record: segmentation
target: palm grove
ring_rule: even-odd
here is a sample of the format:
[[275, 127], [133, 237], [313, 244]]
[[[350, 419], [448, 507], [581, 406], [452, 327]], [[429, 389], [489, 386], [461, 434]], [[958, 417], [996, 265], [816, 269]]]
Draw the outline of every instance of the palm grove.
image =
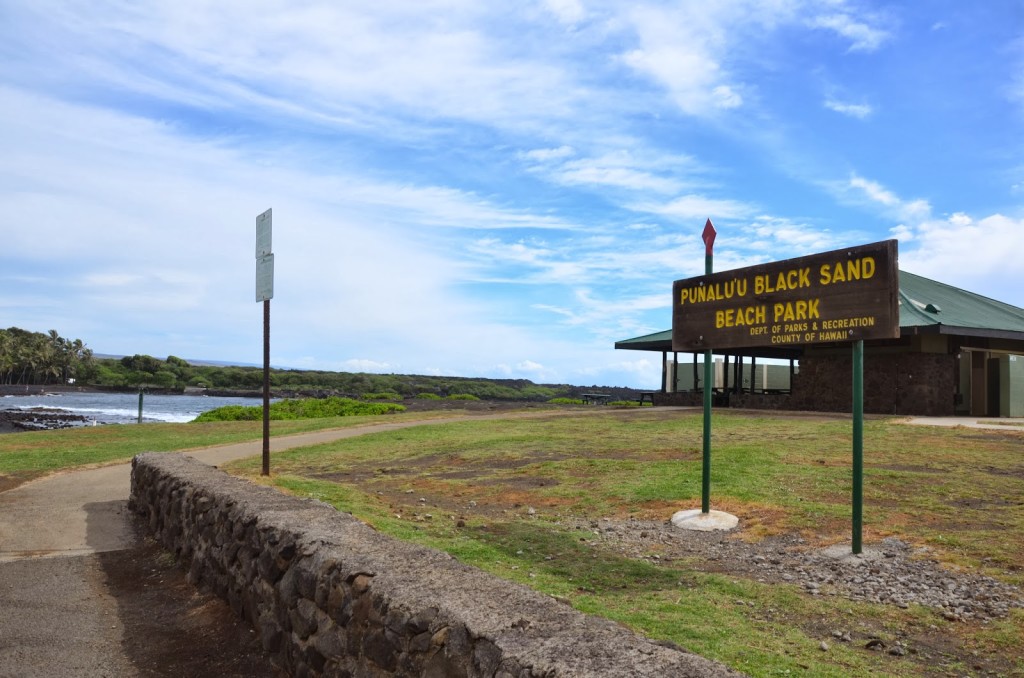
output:
[[5, 330], [0, 329], [0, 383], [7, 385], [36, 384], [64, 384], [73, 379], [86, 379], [95, 373], [95, 361], [92, 353], [80, 339], [70, 340], [60, 336], [55, 329], [46, 334], [13, 327]]

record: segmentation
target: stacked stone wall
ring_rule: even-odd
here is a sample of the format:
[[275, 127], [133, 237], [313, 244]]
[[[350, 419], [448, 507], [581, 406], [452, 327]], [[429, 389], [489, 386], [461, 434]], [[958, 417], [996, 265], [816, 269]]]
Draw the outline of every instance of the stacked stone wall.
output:
[[284, 670], [294, 676], [394, 676], [527, 678], [545, 676], [715, 677], [741, 675], [669, 643], [656, 643], [610, 621], [577, 612], [565, 603], [461, 564], [445, 553], [392, 539], [326, 504], [285, 496], [269, 488], [257, 486], [180, 455], [147, 453], [133, 459], [131, 506], [155, 537], [187, 568], [190, 581], [213, 591], [255, 627], [264, 647]]
[[[953, 355], [909, 352], [903, 353], [868, 353], [864, 360], [864, 409], [866, 413], [929, 416], [951, 416], [955, 414], [956, 362]], [[849, 412], [852, 407], [852, 355], [848, 354], [806, 355], [801, 358], [799, 371], [794, 377], [791, 400], [793, 409], [802, 410]]]

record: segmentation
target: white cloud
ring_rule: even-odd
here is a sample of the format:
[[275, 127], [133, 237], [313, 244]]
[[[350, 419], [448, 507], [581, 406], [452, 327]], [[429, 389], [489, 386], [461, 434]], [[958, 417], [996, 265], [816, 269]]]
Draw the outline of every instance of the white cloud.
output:
[[350, 359], [339, 363], [343, 371], [355, 372], [378, 373], [389, 373], [396, 372], [401, 366], [387, 362], [383, 362], [366, 359]]
[[779, 258], [789, 258], [833, 249], [850, 244], [849, 238], [858, 236], [847, 231], [841, 234], [810, 224], [802, 223], [783, 218], [764, 215], [760, 215], [748, 224], [740, 225], [738, 238], [730, 238], [729, 243], [735, 249], [760, 255], [764, 258], [754, 264]]
[[567, 146], [551, 149], [540, 149], [519, 155], [523, 159], [532, 161], [531, 170], [560, 185], [581, 187], [597, 191], [607, 198], [607, 188], [638, 193], [676, 193], [685, 186], [694, 183], [694, 175], [699, 175], [701, 171], [694, 159], [688, 156], [645, 150], [636, 139], [617, 139], [604, 143], [609, 146], [616, 145], [621, 147], [585, 157], [575, 157], [578, 153], [571, 147]]
[[582, 21], [586, 17], [586, 12], [582, 2], [579, 0], [543, 0], [544, 5], [561, 23], [572, 26]]
[[870, 105], [864, 104], [855, 104], [843, 102], [835, 99], [825, 99], [824, 106], [828, 109], [852, 117], [860, 119], [865, 119], [874, 113], [873, 109]]
[[915, 221], [928, 218], [931, 213], [931, 206], [925, 199], [904, 200], [878, 182], [853, 174], [847, 183], [839, 188], [841, 194], [858, 201], [867, 201], [867, 203], [882, 208], [882, 212], [895, 219], [903, 221]]
[[1020, 263], [1020, 252], [1024, 251], [1024, 219], [997, 214], [978, 219], [962, 213], [956, 213], [944, 219], [930, 219], [912, 226], [901, 226], [897, 235], [912, 234], [910, 239], [900, 241], [913, 243], [908, 247], [900, 247], [900, 267], [909, 271], [1019, 306], [1024, 307], [1024, 268]]
[[695, 7], [686, 5], [669, 8], [640, 5], [635, 7], [628, 17], [638, 38], [639, 46], [622, 54], [623, 63], [665, 87], [675, 104], [688, 115], [710, 116], [717, 110], [735, 108], [743, 104], [739, 84], [731, 79], [721, 64], [727, 49], [724, 32], [717, 22], [719, 18], [710, 6]]
[[[686, 114], [702, 117], [714, 117], [723, 111], [743, 107], [747, 101], [746, 93], [756, 91], [756, 82], [745, 75], [744, 58], [759, 59], [757, 45], [766, 44], [769, 37], [781, 28], [796, 25], [832, 32], [849, 42], [849, 51], [876, 51], [892, 36], [883, 17], [856, 11], [843, 1], [827, 3], [827, 12], [820, 13], [821, 3], [785, 0], [778, 2], [676, 3], [666, 7], [646, 3], [637, 4], [626, 16], [637, 37], [637, 47], [624, 51], [621, 57], [623, 63], [658, 83], [666, 89], [674, 103]], [[864, 115], [865, 106], [859, 105], [840, 112], [850, 115]]]
[[650, 191], [660, 193], [671, 193], [680, 189], [680, 182], [670, 178], [660, 177], [648, 172], [640, 171], [626, 167], [611, 167], [588, 161], [581, 161], [574, 163], [568, 163], [555, 175], [559, 181], [568, 185], [605, 186], [621, 188], [636, 191]]
[[742, 218], [751, 214], [753, 207], [740, 201], [709, 198], [705, 196], [691, 194], [677, 198], [666, 203], [638, 203], [631, 206], [636, 211], [646, 212], [686, 221], [710, 219], [725, 219]]
[[869, 52], [877, 50], [891, 35], [889, 31], [860, 19], [847, 12], [838, 12], [836, 13], [818, 15], [808, 20], [807, 25], [811, 27], [829, 30], [850, 41], [850, 51], [862, 51]]
[[575, 150], [570, 146], [564, 145], [556, 148], [548, 148], [534, 149], [521, 154], [521, 157], [533, 161], [543, 163], [561, 159], [575, 155]]
[[[43, 0], [24, 10], [26, 23], [51, 26], [52, 35], [24, 36], [26, 49], [50, 49], [63, 74], [42, 70], [37, 76], [45, 83], [60, 78], [98, 80], [113, 88], [213, 110], [230, 109], [263, 117], [268, 111], [335, 126], [404, 125], [403, 116], [429, 111], [435, 118], [473, 121], [517, 127], [574, 111], [579, 93], [557, 64], [542, 59], [543, 54], [522, 51], [512, 36], [503, 41], [487, 31], [490, 22], [511, 24], [527, 21], [514, 12], [455, 2], [383, 3], [361, 6], [317, 2], [298, 5], [272, 0], [256, 6], [227, 2], [200, 10], [188, 3], [141, 2], [121, 5], [109, 13], [91, 7], [55, 6]], [[77, 45], [73, 57], [63, 58], [60, 43]], [[571, 17], [571, 3], [561, 3], [561, 17]]]

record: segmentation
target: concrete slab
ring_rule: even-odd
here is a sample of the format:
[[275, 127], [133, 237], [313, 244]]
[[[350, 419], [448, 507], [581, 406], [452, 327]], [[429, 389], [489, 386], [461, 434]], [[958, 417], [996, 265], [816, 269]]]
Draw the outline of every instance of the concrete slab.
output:
[[671, 519], [673, 526], [686, 530], [705, 531], [730, 530], [738, 526], [738, 517], [721, 511], [712, 510], [705, 514], [699, 509], [691, 509], [676, 512]]
[[841, 563], [845, 563], [853, 565], [858, 565], [882, 559], [885, 557], [885, 549], [880, 545], [875, 544], [871, 545], [862, 545], [862, 553], [858, 554], [852, 553], [852, 543], [843, 543], [830, 546], [823, 549], [818, 552], [823, 556]]
[[905, 423], [916, 425], [926, 425], [946, 427], [962, 427], [1009, 431], [1024, 431], [1024, 419], [1018, 418], [985, 418], [962, 416], [956, 417], [910, 417]]

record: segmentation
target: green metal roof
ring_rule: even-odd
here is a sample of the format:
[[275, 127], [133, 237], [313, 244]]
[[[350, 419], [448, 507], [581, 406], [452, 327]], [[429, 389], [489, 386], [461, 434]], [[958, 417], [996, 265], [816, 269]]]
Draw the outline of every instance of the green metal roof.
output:
[[900, 312], [900, 328], [917, 327], [938, 327], [942, 333], [956, 333], [953, 328], [964, 328], [999, 332], [1024, 333], [1024, 309], [903, 271], [899, 272]]
[[[948, 334], [962, 334], [972, 336], [1000, 337], [1024, 341], [1024, 309], [907, 272], [899, 271], [900, 326], [904, 333], [921, 331]], [[616, 342], [615, 349], [671, 351], [671, 329], [659, 332]]]
[[616, 342], [614, 347], [618, 349], [651, 350], [671, 350], [672, 329], [663, 331], [643, 336]]

